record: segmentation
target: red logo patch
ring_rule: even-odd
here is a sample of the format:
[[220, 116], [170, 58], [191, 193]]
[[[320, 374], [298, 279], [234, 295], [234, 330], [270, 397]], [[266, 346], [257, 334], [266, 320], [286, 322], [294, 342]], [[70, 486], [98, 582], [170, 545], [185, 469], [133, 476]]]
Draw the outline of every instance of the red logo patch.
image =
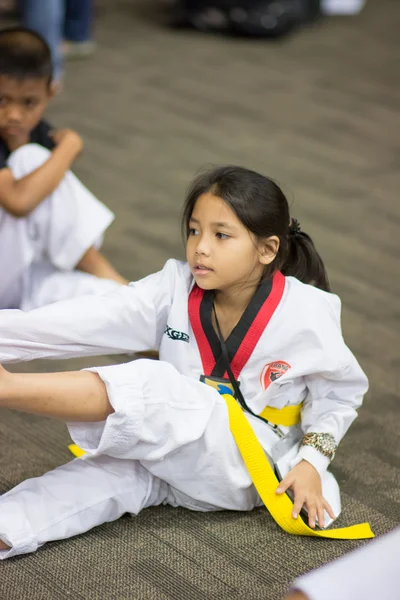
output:
[[284, 361], [275, 361], [266, 365], [263, 370], [260, 377], [262, 387], [264, 391], [269, 387], [269, 385], [278, 379], [283, 375], [291, 368], [290, 364]]

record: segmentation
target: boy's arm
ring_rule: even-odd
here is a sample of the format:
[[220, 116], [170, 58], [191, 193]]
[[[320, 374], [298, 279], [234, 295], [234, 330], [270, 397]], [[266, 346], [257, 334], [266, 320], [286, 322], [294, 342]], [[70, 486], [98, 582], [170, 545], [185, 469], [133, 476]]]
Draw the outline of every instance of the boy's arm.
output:
[[110, 279], [122, 284], [128, 285], [129, 281], [120, 275], [102, 254], [95, 248], [91, 247], [87, 251], [76, 266], [77, 269], [91, 274], [101, 278]]
[[4, 168], [0, 170], [0, 206], [15, 217], [25, 217], [37, 207], [59, 184], [75, 159], [82, 149], [83, 145], [81, 138], [77, 133], [71, 130], [60, 130], [53, 135], [57, 144], [48, 160], [41, 166], [29, 174], [19, 180], [15, 179], [10, 169]]

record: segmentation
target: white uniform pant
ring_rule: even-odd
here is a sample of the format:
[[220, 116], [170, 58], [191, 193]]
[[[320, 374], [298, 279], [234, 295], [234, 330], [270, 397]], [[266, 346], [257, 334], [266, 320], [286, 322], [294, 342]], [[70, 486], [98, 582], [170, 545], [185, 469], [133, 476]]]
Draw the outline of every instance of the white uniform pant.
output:
[[195, 380], [181, 376], [169, 362], [139, 360], [126, 364], [95, 369], [105, 382], [110, 401], [115, 411], [102, 423], [69, 423], [69, 429], [72, 439], [91, 455], [75, 460], [40, 477], [26, 481], [0, 497], [0, 538], [13, 548], [0, 552], [0, 559], [33, 551], [48, 541], [66, 538], [82, 533], [100, 524], [117, 519], [126, 512], [136, 515], [145, 507], [166, 504], [202, 511], [226, 509], [247, 511], [261, 504], [229, 429], [226, 404], [217, 391]]
[[[0, 308], [18, 308], [28, 310], [63, 299], [78, 295], [108, 292], [119, 284], [98, 278], [88, 274], [73, 271], [77, 264], [88, 249], [93, 246], [100, 247], [104, 232], [115, 217], [69, 170], [56, 189], [26, 217], [16, 218], [0, 208]], [[50, 151], [36, 144], [27, 144], [12, 153], [8, 160], [8, 166], [17, 180], [27, 175], [41, 166], [50, 157]]]

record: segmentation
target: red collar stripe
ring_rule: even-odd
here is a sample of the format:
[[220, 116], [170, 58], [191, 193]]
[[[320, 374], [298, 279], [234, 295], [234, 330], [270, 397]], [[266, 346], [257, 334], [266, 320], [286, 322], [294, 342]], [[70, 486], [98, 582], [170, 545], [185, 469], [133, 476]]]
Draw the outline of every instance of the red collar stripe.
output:
[[282, 298], [285, 286], [285, 278], [281, 272], [276, 272], [273, 277], [273, 283], [271, 291], [245, 336], [231, 363], [231, 368], [235, 378], [237, 380], [241, 372], [254, 350], [260, 338], [277, 308]]
[[210, 375], [215, 365], [215, 361], [212, 350], [201, 323], [200, 314], [200, 306], [205, 292], [195, 284], [189, 296], [188, 309], [190, 322], [195, 336], [202, 360], [204, 375]]

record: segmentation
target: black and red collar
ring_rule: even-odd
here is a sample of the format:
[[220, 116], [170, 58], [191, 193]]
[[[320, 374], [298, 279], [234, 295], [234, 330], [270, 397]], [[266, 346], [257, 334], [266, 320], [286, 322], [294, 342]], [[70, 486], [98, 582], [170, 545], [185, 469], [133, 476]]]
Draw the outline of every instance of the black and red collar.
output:
[[[261, 283], [239, 321], [229, 336], [226, 341], [231, 369], [236, 380], [240, 373], [250, 357], [270, 320], [281, 300], [285, 286], [285, 277], [277, 271], [271, 279]], [[214, 294], [211, 290], [204, 291], [195, 284], [189, 296], [188, 310], [191, 326], [194, 333], [201, 356], [205, 376], [226, 377], [226, 369], [221, 358], [221, 345], [212, 323], [213, 299]]]

